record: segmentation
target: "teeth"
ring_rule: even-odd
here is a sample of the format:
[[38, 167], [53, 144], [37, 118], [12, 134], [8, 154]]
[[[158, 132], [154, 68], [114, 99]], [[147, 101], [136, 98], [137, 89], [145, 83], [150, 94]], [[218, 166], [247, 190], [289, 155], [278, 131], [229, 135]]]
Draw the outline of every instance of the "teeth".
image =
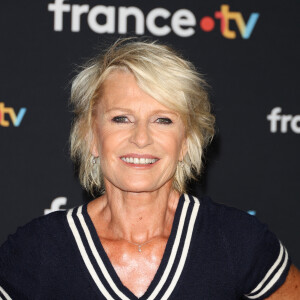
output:
[[126, 162], [128, 163], [137, 164], [151, 164], [155, 163], [158, 159], [141, 158], [132, 157], [128, 158], [130, 157], [122, 157], [121, 159]]

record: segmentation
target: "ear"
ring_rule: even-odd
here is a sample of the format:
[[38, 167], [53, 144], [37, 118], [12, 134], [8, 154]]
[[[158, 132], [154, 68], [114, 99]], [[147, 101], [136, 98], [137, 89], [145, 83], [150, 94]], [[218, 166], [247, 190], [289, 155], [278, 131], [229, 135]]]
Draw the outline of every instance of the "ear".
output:
[[92, 136], [91, 140], [90, 153], [95, 157], [99, 157], [98, 142], [95, 132], [95, 128], [91, 129], [94, 130], [90, 133]]
[[99, 151], [98, 150], [95, 142], [93, 142], [91, 146], [91, 147], [90, 151], [93, 156], [95, 157], [99, 157]]
[[182, 161], [184, 158], [188, 150], [188, 144], [187, 137], [185, 137], [182, 143], [180, 154], [179, 160]]

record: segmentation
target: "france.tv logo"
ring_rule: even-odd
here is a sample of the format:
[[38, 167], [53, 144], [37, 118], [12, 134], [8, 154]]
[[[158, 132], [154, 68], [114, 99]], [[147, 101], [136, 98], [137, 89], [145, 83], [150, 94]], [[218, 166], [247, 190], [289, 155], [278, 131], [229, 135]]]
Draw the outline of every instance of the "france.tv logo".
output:
[[[250, 14], [247, 24], [243, 17], [241, 12], [230, 11], [230, 6], [225, 4], [220, 6], [220, 11], [215, 11], [214, 18], [220, 20], [220, 31], [223, 36], [228, 39], [236, 39], [236, 32], [230, 29], [230, 21], [235, 21], [238, 29], [243, 39], [249, 39], [256, 24], [259, 17], [259, 13], [254, 12]], [[209, 16], [204, 16], [200, 21], [200, 28], [204, 31], [208, 32], [213, 30], [215, 26], [215, 20]]]
[[14, 127], [19, 127], [22, 121], [27, 110], [26, 108], [20, 108], [19, 112], [16, 114], [15, 110], [11, 107], [6, 107], [5, 104], [6, 103], [0, 102], [0, 126], [5, 127], [9, 127], [12, 123]]
[[[185, 8], [181, 8], [173, 12], [166, 8], [162, 7], [156, 7], [147, 12], [136, 6], [110, 6], [100, 5], [90, 6], [90, 4], [76, 4], [64, 3], [68, 0], [51, 0], [55, 2], [48, 4], [48, 11], [53, 13], [53, 27], [54, 31], [60, 32], [66, 29], [72, 32], [80, 32], [83, 26], [87, 26], [94, 32], [98, 34], [129, 34], [144, 35], [146, 30], [154, 36], [166, 36], [172, 33], [180, 37], [186, 38], [195, 35], [198, 28], [205, 32], [210, 32], [215, 28], [217, 22], [221, 35], [225, 38], [230, 39], [234, 39], [240, 36], [244, 39], [249, 39], [255, 27], [260, 14], [256, 12], [251, 13], [248, 19], [244, 18], [242, 13], [238, 11], [232, 11], [228, 4], [221, 4], [220, 9], [214, 12], [212, 16], [198, 16], [195, 12]], [[128, 29], [129, 23], [134, 24], [134, 31]], [[231, 26], [235, 23], [237, 30]]]

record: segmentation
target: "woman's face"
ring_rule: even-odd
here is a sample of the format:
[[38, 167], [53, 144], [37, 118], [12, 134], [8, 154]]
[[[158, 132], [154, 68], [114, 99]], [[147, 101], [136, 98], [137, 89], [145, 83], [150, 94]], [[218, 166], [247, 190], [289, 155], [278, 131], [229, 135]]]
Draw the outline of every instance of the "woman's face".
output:
[[178, 161], [182, 159], [187, 151], [184, 125], [177, 114], [158, 102], [139, 88], [134, 77], [131, 73], [122, 71], [115, 71], [105, 80], [101, 97], [96, 107], [95, 122], [95, 140], [92, 150], [92, 155], [100, 157], [100, 162], [106, 188], [108, 183], [121, 190], [129, 192], [149, 192], [157, 190], [166, 184], [172, 182]]

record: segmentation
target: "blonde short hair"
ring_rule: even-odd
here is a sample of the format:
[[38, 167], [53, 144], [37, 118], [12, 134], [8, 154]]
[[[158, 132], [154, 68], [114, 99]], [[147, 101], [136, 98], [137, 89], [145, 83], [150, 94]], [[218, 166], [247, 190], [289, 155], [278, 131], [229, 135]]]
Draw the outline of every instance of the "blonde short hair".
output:
[[178, 113], [185, 125], [188, 149], [182, 163], [177, 166], [172, 187], [181, 193], [185, 192], [187, 181], [199, 175], [202, 165], [203, 150], [212, 139], [214, 132], [214, 126], [215, 118], [211, 113], [210, 103], [208, 99], [207, 85], [203, 78], [196, 70], [193, 64], [183, 58], [169, 46], [163, 45], [155, 41], [142, 41], [131, 38], [126, 38], [118, 40], [100, 55], [87, 62], [73, 80], [71, 92], [71, 103], [74, 108], [74, 119], [70, 136], [71, 152], [71, 157], [79, 168], [79, 176], [81, 183], [86, 190], [91, 193], [104, 191], [103, 180], [99, 162], [95, 161], [91, 153], [91, 144], [93, 140], [93, 113], [95, 106], [100, 97], [103, 82], [113, 70], [119, 69], [131, 72], [135, 77], [140, 88], [162, 104]]

